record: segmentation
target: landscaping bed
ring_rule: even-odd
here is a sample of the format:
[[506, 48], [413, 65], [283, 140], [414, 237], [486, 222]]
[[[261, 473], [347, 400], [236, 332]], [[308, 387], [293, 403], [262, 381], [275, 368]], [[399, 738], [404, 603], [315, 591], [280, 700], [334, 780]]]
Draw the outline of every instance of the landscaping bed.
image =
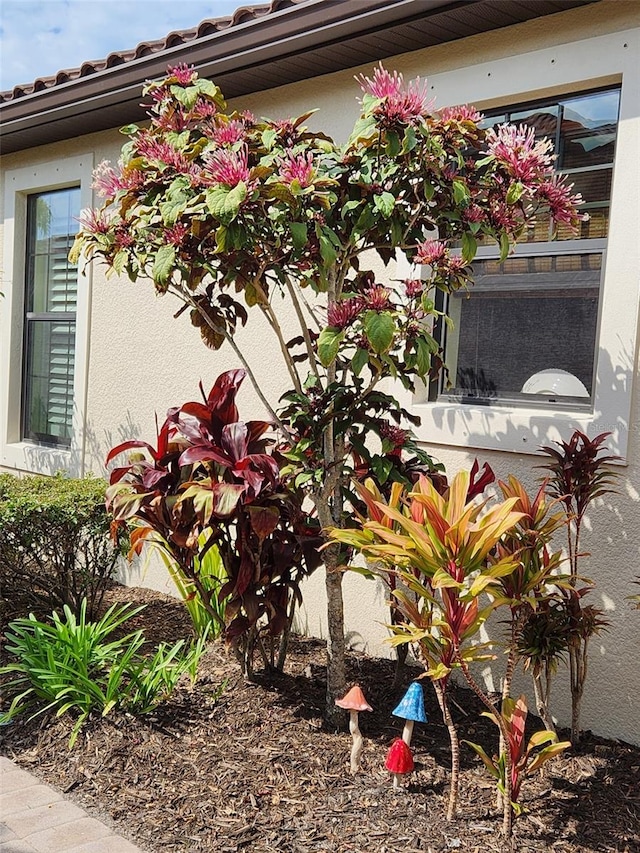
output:
[[[390, 743], [403, 726], [390, 714], [417, 670], [408, 670], [402, 685], [393, 690], [394, 662], [355, 654], [348, 656], [349, 680], [360, 683], [374, 711], [359, 718], [365, 741], [362, 772], [353, 778], [349, 772], [350, 736], [328, 730], [321, 719], [324, 700], [324, 643], [300, 637], [293, 642], [284, 674], [259, 674], [254, 684], [245, 681], [233, 656], [219, 643], [212, 644], [203, 658], [195, 689], [186, 684], [152, 715], [139, 718], [121, 714], [91, 720], [82, 731], [73, 750], [67, 749], [72, 720], [40, 717], [29, 723], [18, 719], [4, 730], [4, 753], [96, 815], [111, 818], [119, 831], [149, 853], [182, 852], [320, 853], [404, 853], [457, 850], [481, 853], [505, 849], [499, 835], [501, 816], [494, 811], [495, 787], [477, 758], [463, 744], [459, 818], [450, 824], [443, 819], [448, 785], [449, 741], [431, 688], [425, 690], [429, 724], [416, 726], [413, 739], [416, 767], [404, 790], [394, 791], [384, 761]], [[513, 841], [506, 849], [532, 851], [637, 853], [640, 849], [640, 748], [587, 735], [578, 750], [561, 755], [525, 783], [522, 800], [529, 812], [516, 821]], [[107, 592], [103, 606], [124, 601], [149, 604], [127, 627], [142, 627], [151, 642], [171, 641], [190, 636], [190, 620], [179, 601], [153, 591], [115, 587]], [[462, 736], [495, 750], [496, 731], [492, 723], [480, 717], [475, 698], [468, 690], [454, 688], [452, 710]]]

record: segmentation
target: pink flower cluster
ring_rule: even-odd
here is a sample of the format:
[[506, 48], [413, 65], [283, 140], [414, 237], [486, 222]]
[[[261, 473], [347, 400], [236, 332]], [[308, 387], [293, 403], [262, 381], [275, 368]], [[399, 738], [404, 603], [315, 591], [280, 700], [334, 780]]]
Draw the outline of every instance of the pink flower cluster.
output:
[[563, 176], [555, 175], [551, 178], [541, 183], [538, 188], [538, 196], [544, 199], [548, 204], [551, 217], [556, 223], [564, 223], [575, 229], [580, 221], [587, 221], [589, 217], [586, 213], [578, 215], [576, 208], [584, 202], [580, 193], [570, 194], [574, 184], [567, 185]]
[[92, 188], [96, 190], [99, 195], [104, 198], [113, 198], [118, 191], [135, 189], [144, 183], [144, 175], [142, 171], [135, 169], [128, 169], [119, 163], [119, 170], [114, 169], [107, 160], [103, 160], [96, 168], [93, 173], [93, 177]]
[[283, 183], [290, 186], [295, 179], [303, 188], [310, 186], [313, 182], [315, 175], [315, 170], [313, 160], [313, 155], [310, 151], [306, 154], [294, 154], [288, 151], [284, 157], [277, 158], [277, 163], [280, 170], [280, 178]]
[[91, 208], [86, 208], [81, 211], [77, 219], [81, 230], [94, 234], [106, 234], [110, 230], [111, 222], [109, 215], [105, 210], [99, 210]]
[[458, 106], [446, 107], [439, 110], [439, 116], [443, 122], [452, 122], [450, 121], [461, 122], [466, 121], [476, 123], [480, 122], [484, 116], [471, 105], [460, 105]]
[[203, 175], [205, 179], [210, 178], [212, 182], [221, 183], [232, 188], [243, 182], [249, 186], [251, 175], [248, 165], [248, 149], [245, 144], [237, 151], [222, 149], [209, 153], [205, 157], [205, 169]]
[[168, 143], [157, 139], [149, 133], [142, 133], [136, 139], [137, 153], [149, 160], [174, 169], [179, 172], [188, 173], [191, 171], [191, 165], [186, 159], [183, 154], [174, 148]]
[[446, 246], [443, 242], [436, 240], [427, 240], [417, 246], [416, 253], [413, 260], [417, 263], [428, 265], [435, 265], [442, 261], [446, 258], [447, 252]]
[[505, 124], [488, 130], [486, 137], [488, 145], [488, 150], [505, 169], [509, 175], [525, 184], [538, 180], [548, 173], [553, 163], [552, 142], [547, 138], [536, 141], [534, 129], [522, 124], [518, 126]]
[[171, 77], [175, 77], [178, 83], [184, 86], [188, 86], [196, 80], [198, 75], [193, 66], [189, 67], [184, 62], [175, 66], [168, 66], [168, 75]]
[[428, 98], [428, 90], [426, 81], [421, 82], [420, 78], [410, 82], [405, 88], [402, 74], [395, 71], [390, 73], [381, 64], [375, 69], [372, 79], [363, 75], [355, 77], [364, 93], [382, 101], [379, 105], [375, 107], [374, 114], [380, 117], [385, 125], [390, 126], [415, 123], [426, 116], [433, 108], [433, 101]]
[[239, 120], [233, 120], [226, 122], [220, 122], [214, 127], [205, 131], [207, 136], [219, 146], [232, 146], [243, 139], [245, 134], [245, 126], [243, 122]]
[[177, 246], [181, 245], [185, 237], [189, 233], [189, 229], [184, 223], [176, 223], [175, 225], [164, 230], [164, 237], [167, 243], [171, 245]]
[[327, 322], [330, 327], [336, 328], [342, 330], [346, 328], [358, 317], [362, 310], [362, 300], [358, 297], [354, 297], [330, 305], [327, 310]]

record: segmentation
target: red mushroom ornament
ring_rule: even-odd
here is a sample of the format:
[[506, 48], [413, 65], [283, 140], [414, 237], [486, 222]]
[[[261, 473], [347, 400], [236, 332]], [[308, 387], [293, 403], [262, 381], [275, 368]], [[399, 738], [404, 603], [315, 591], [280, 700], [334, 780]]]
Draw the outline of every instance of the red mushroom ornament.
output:
[[336, 705], [350, 711], [350, 718], [349, 727], [353, 742], [350, 758], [350, 768], [352, 774], [356, 774], [360, 767], [360, 760], [363, 748], [363, 739], [359, 728], [358, 715], [360, 711], [372, 711], [373, 709], [368, 703], [360, 687], [356, 685], [341, 699], [334, 700]]
[[398, 788], [401, 784], [401, 776], [410, 773], [414, 768], [414, 764], [412, 752], [409, 746], [400, 738], [396, 738], [393, 742], [389, 750], [385, 764], [386, 768], [394, 775], [393, 787]]

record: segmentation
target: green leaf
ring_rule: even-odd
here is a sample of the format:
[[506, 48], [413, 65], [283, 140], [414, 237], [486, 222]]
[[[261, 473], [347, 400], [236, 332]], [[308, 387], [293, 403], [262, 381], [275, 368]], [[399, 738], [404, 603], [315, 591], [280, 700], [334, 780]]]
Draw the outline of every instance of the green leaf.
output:
[[229, 224], [236, 216], [242, 203], [245, 199], [247, 195], [247, 188], [244, 182], [240, 181], [235, 187], [230, 190], [220, 186], [207, 190], [205, 197], [208, 208], [212, 215], [225, 224]]
[[405, 130], [403, 142], [402, 147], [402, 153], [408, 153], [414, 149], [418, 141], [415, 130], [411, 124]]
[[221, 93], [219, 87], [212, 82], [212, 81], [205, 78], [199, 78], [195, 83], [195, 88], [202, 94], [207, 95], [219, 101], [221, 100]]
[[421, 338], [417, 338], [416, 343], [416, 371], [420, 377], [425, 377], [431, 368], [431, 354], [430, 349], [426, 342]]
[[342, 247], [339, 239], [332, 229], [325, 225], [316, 226], [316, 233], [319, 239], [320, 253], [325, 264], [329, 266], [335, 262]]
[[290, 222], [289, 226], [291, 233], [294, 246], [296, 250], [300, 250], [306, 246], [308, 241], [308, 233], [307, 224], [303, 222]]
[[507, 257], [509, 253], [510, 249], [510, 243], [509, 238], [506, 232], [502, 232], [499, 243], [500, 243], [500, 262], [504, 261]]
[[477, 252], [477, 241], [473, 235], [469, 232], [465, 232], [462, 237], [462, 257], [468, 264], [474, 259]]
[[386, 147], [385, 151], [387, 155], [391, 157], [395, 157], [400, 152], [401, 146], [399, 137], [397, 133], [390, 131], [388, 131], [386, 139]]
[[166, 245], [159, 248], [154, 259], [153, 270], [153, 281], [161, 285], [165, 285], [170, 277], [175, 265], [175, 257], [176, 253], [175, 246], [171, 245]]
[[273, 129], [267, 129], [262, 132], [261, 136], [261, 140], [263, 145], [267, 150], [271, 149], [277, 137], [277, 132]]
[[139, 130], [138, 125], [134, 124], [129, 124], [120, 128], [118, 131], [124, 135], [132, 136], [136, 134]]
[[378, 354], [385, 352], [392, 346], [396, 328], [393, 316], [387, 312], [381, 312], [369, 311], [365, 314], [364, 325], [365, 334], [373, 350]]
[[380, 486], [384, 485], [393, 467], [393, 462], [386, 458], [376, 455], [371, 458], [371, 467]]
[[353, 371], [356, 376], [359, 376], [364, 366], [368, 363], [369, 355], [368, 351], [362, 348], [358, 348], [351, 361], [351, 366]]
[[493, 760], [489, 757], [481, 746], [466, 740], [461, 741], [472, 748], [481, 759], [489, 772], [494, 778], [499, 779], [500, 775], [499, 771]]
[[391, 215], [395, 206], [395, 198], [390, 192], [384, 192], [379, 195], [375, 195], [373, 200], [375, 208], [382, 214], [384, 218], [389, 218]]
[[520, 198], [525, 189], [522, 183], [517, 180], [510, 185], [506, 195], [506, 200], [508, 204], [515, 204]]
[[454, 178], [452, 184], [454, 200], [457, 205], [462, 205], [467, 203], [470, 197], [468, 188], [465, 182]]
[[344, 331], [333, 327], [326, 327], [320, 334], [317, 345], [318, 355], [321, 364], [326, 367], [333, 363], [338, 353], [340, 345], [344, 337]]

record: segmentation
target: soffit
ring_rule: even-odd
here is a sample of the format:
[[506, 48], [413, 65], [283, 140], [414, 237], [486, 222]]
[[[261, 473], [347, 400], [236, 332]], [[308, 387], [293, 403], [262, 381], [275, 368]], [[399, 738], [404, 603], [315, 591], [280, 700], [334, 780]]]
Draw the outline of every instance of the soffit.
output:
[[200, 76], [214, 78], [228, 98], [261, 91], [503, 27], [595, 2], [601, 0], [275, 0], [268, 6], [242, 7], [230, 18], [202, 22], [197, 28], [173, 33], [158, 42], [143, 43], [131, 51], [112, 54], [102, 61], [84, 63], [80, 69], [71, 69], [0, 95], [0, 137], [4, 154], [143, 120], [146, 114], [140, 104], [142, 83], [164, 75], [167, 66], [184, 62], [195, 67]]

